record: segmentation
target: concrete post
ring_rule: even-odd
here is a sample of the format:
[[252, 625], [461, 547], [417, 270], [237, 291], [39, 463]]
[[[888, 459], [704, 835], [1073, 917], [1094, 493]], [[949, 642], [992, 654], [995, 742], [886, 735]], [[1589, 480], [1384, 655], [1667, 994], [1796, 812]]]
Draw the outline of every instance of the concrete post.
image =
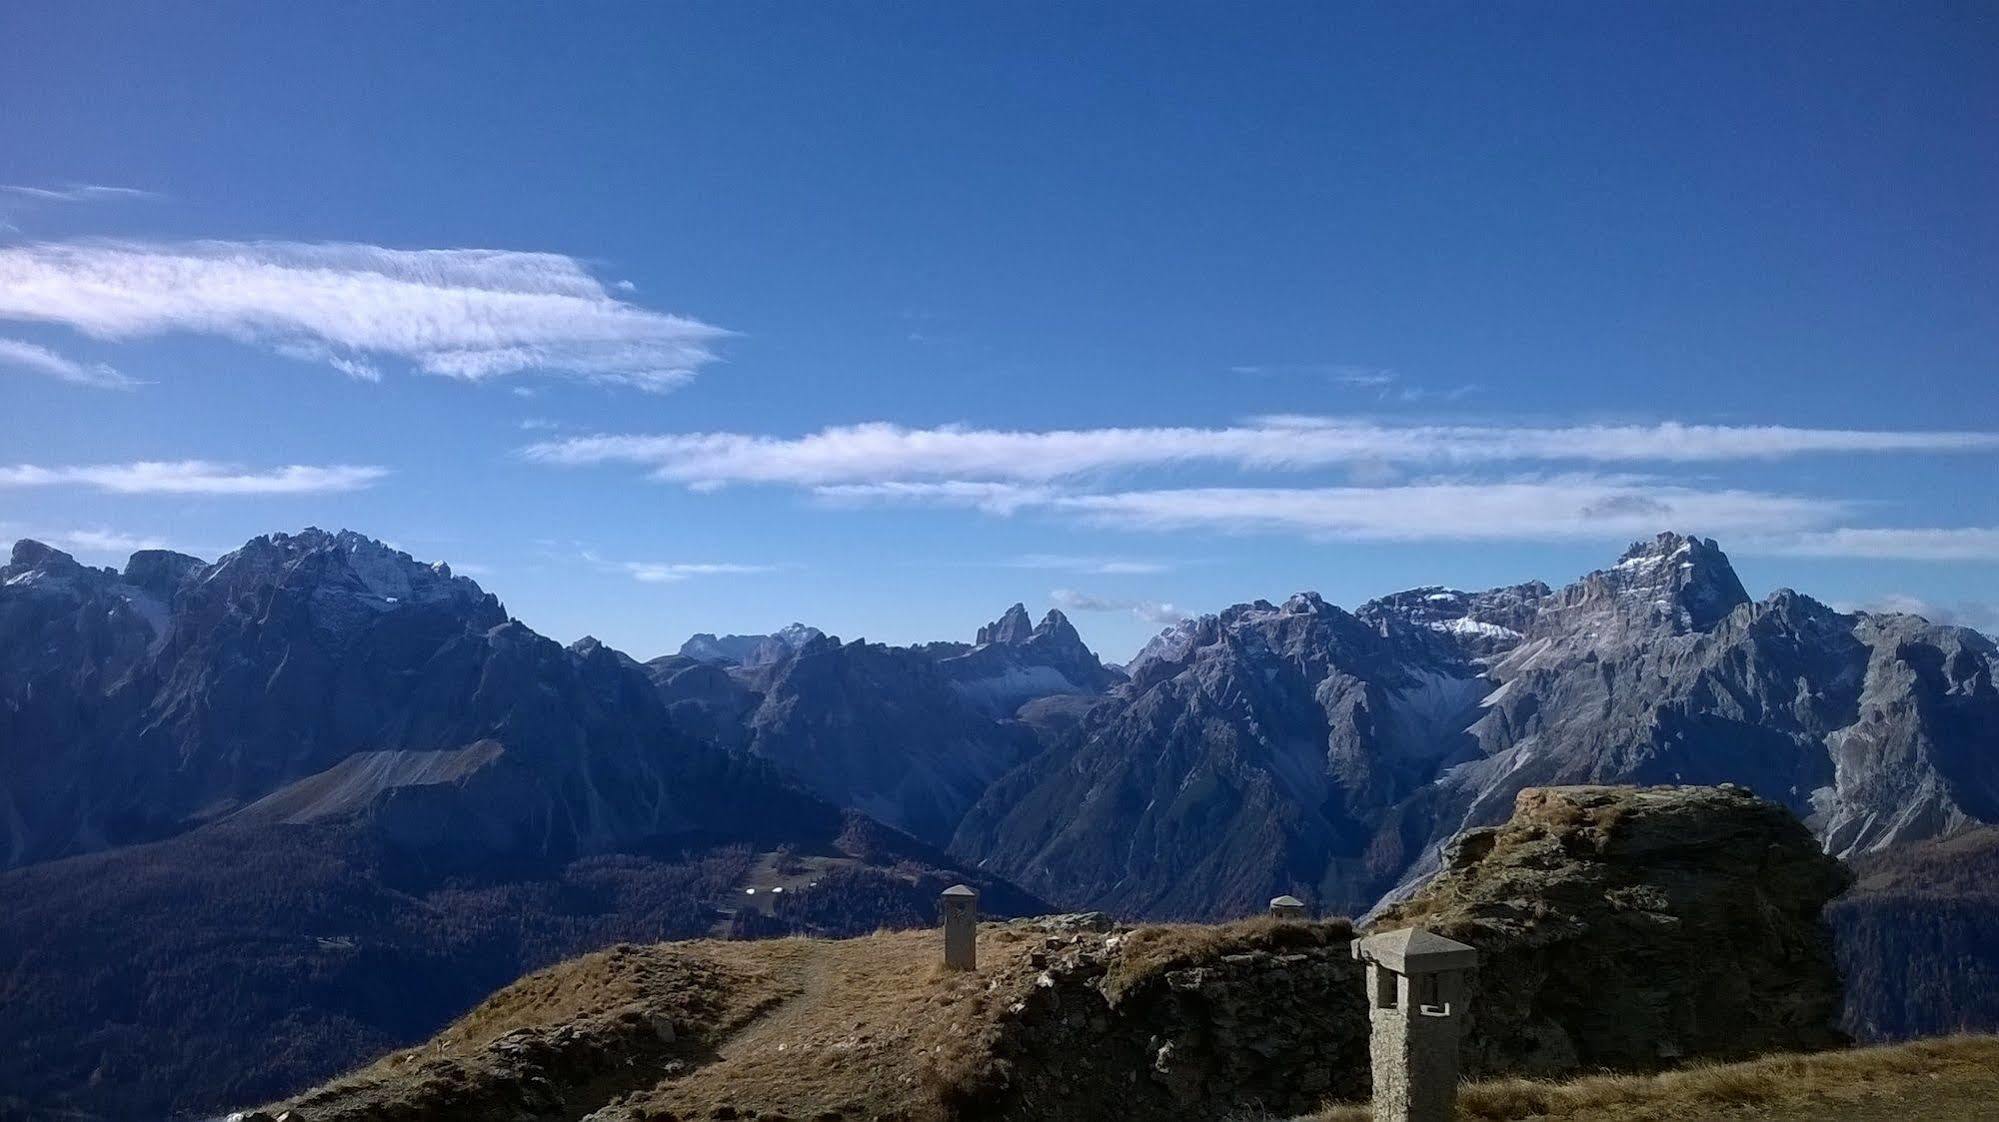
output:
[[1275, 898], [1270, 901], [1270, 914], [1273, 919], [1282, 920], [1303, 920], [1307, 918], [1305, 904], [1297, 898], [1287, 894]]
[[976, 938], [978, 918], [978, 895], [976, 890], [966, 885], [959, 884], [945, 890], [940, 897], [940, 910], [944, 932], [944, 964], [948, 969], [976, 970]]
[[1477, 965], [1477, 950], [1416, 927], [1357, 939], [1352, 946], [1353, 956], [1366, 964], [1366, 992], [1371, 1023], [1372, 1115], [1374, 1122], [1448, 1122], [1456, 1117], [1459, 1035], [1467, 993], [1467, 972]]

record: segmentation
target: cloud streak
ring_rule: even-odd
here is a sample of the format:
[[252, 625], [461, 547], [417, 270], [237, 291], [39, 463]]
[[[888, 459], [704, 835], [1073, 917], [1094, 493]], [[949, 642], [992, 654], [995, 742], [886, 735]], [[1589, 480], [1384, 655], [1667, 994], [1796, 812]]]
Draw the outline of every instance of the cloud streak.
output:
[[269, 347], [288, 356], [321, 361], [361, 378], [379, 378], [376, 359], [401, 359], [422, 372], [476, 382], [526, 371], [663, 392], [684, 383], [716, 358], [712, 347], [729, 332], [694, 319], [654, 311], [620, 300], [573, 258], [556, 254], [467, 249], [399, 250], [366, 245], [204, 241], [181, 243], [86, 241], [0, 247], [0, 319], [62, 324], [95, 338], [121, 340], [177, 333], [211, 335]]
[[160, 198], [156, 193], [132, 188], [92, 184], [73, 184], [57, 188], [16, 185], [0, 185], [0, 194], [41, 202], [67, 203], [126, 200], [150, 200]]
[[1190, 464], [1220, 464], [1246, 470], [1293, 471], [1337, 465], [1464, 465], [1514, 462], [1691, 463], [1779, 459], [1818, 454], [1991, 452], [1999, 449], [1999, 433], [1806, 429], [1784, 426], [1653, 425], [1541, 427], [1398, 425], [1324, 417], [1278, 416], [1222, 428], [1163, 427], [1030, 431], [946, 427], [915, 429], [882, 422], [828, 428], [800, 437], [721, 433], [584, 436], [537, 442], [521, 450], [528, 460], [555, 465], [630, 464], [645, 467], [657, 479], [704, 487], [748, 483], [824, 486], [922, 480], [1048, 482], [1107, 472]]
[[675, 583], [699, 577], [723, 575], [748, 575], [774, 572], [786, 567], [781, 565], [719, 562], [674, 562], [609, 560], [585, 549], [580, 553], [585, 562], [603, 571], [624, 574], [642, 583]]
[[1113, 613], [1128, 613], [1142, 620], [1159, 625], [1169, 625], [1190, 618], [1191, 614], [1170, 603], [1160, 601], [1111, 599], [1087, 594], [1068, 589], [1055, 589], [1049, 595], [1055, 606], [1066, 611]]
[[952, 484], [837, 485], [816, 489], [838, 501], [973, 507], [995, 513], [1044, 510], [1115, 528], [1152, 531], [1283, 532], [1330, 540], [1391, 541], [1514, 541], [1564, 539], [1622, 539], [1654, 533], [1661, 526], [1696, 526], [1704, 533], [1774, 533], [1817, 529], [1843, 515], [1847, 505], [1838, 501], [1736, 489], [1705, 490], [1625, 476], [1566, 476], [1486, 482], [1433, 482], [1387, 487], [1255, 488], [1224, 487], [1082, 492], [1021, 485], [1002, 495], [992, 483], [970, 492]]
[[1075, 556], [1047, 554], [1026, 554], [1006, 560], [1001, 564], [1011, 568], [1066, 571], [1096, 575], [1145, 575], [1166, 573], [1174, 569], [1175, 565], [1161, 561], [1112, 557]]
[[79, 529], [45, 535], [42, 540], [72, 552], [124, 556], [138, 551], [170, 548], [163, 539], [135, 535], [109, 529]]
[[353, 491], [366, 488], [390, 473], [383, 467], [350, 465], [292, 465], [253, 471], [239, 465], [193, 460], [52, 467], [29, 465], [0, 466], [0, 488], [82, 487], [115, 494], [193, 494], [223, 496], [288, 495]]
[[19, 340], [0, 337], [0, 367], [9, 368], [47, 376], [74, 384], [107, 389], [131, 389], [143, 384], [102, 363], [87, 364], [78, 362], [47, 348]]
[[1815, 557], [1953, 562], [1958, 561], [1999, 561], [1999, 528], [1975, 527], [1967, 528], [1842, 528], [1769, 540], [1751, 540], [1744, 551]]

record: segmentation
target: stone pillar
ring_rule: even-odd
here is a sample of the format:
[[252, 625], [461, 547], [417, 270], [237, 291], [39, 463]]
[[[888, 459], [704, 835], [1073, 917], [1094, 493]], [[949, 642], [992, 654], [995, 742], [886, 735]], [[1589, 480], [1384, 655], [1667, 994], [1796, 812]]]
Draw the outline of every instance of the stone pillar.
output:
[[976, 970], [976, 938], [978, 918], [978, 895], [976, 890], [966, 885], [959, 884], [945, 890], [940, 897], [940, 909], [944, 934], [944, 964], [948, 969]]
[[1467, 993], [1467, 972], [1477, 965], [1476, 949], [1415, 927], [1356, 939], [1352, 947], [1354, 956], [1366, 964], [1366, 991], [1371, 1025], [1372, 1115], [1374, 1122], [1446, 1122], [1456, 1117], [1459, 1036]]
[[1287, 894], [1275, 898], [1270, 901], [1270, 917], [1279, 920], [1303, 920], [1307, 918], [1305, 904], [1297, 898]]

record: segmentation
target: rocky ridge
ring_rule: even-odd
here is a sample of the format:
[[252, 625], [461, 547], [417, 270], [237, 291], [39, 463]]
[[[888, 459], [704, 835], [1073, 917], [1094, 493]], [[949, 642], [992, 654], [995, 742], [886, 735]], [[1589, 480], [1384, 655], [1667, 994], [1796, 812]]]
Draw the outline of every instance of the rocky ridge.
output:
[[[622, 948], [533, 976], [502, 992], [437, 1039], [283, 1104], [308, 1122], [426, 1122], [476, 1109], [482, 1118], [642, 1122], [704, 1118], [933, 1119], [1049, 1117], [1207, 1120], [1247, 1112], [1304, 1114], [1328, 1099], [1365, 1096], [1367, 1017], [1346, 921], [1130, 927], [1093, 913], [981, 925], [978, 974], [939, 971], [934, 930], [831, 943], [685, 944]], [[1469, 1071], [1557, 1073], [1595, 1066], [1639, 1070], [1773, 1049], [1809, 1050], [1837, 1044], [1838, 987], [1818, 913], [1845, 878], [1783, 809], [1741, 792], [1694, 788], [1586, 789], [1527, 791], [1511, 823], [1463, 839], [1451, 873], [1384, 927], [1414, 918], [1474, 940], [1483, 952], [1470, 1001]]]
[[[846, 933], [919, 918], [909, 904], [958, 879], [984, 883], [1006, 901], [1009, 888], [913, 840], [810, 795], [769, 761], [690, 735], [640, 664], [592, 639], [564, 648], [515, 620], [474, 582], [355, 534], [313, 530], [257, 538], [211, 565], [181, 555], [138, 554], [123, 573], [83, 566], [58, 551], [25, 541], [0, 572], [0, 832], [11, 869], [0, 872], [0, 963], [6, 964], [10, 1047], [0, 1051], [0, 1085], [44, 1112], [136, 1117], [203, 1111], [222, 1097], [268, 1094], [423, 1033], [521, 971], [625, 937], [696, 936], [711, 931]], [[773, 912], [746, 906], [749, 887], [798, 887], [818, 878], [842, 886], [843, 896]]]
[[1523, 787], [1585, 783], [1739, 783], [1803, 816], [1834, 853], [1858, 855], [1999, 820], [1999, 651], [1985, 635], [1902, 616], [1843, 613], [1788, 589], [1753, 602], [1713, 541], [1669, 533], [1635, 544], [1613, 565], [1558, 590], [1534, 583], [1476, 593], [1429, 587], [1396, 594], [1346, 612], [1311, 594], [1239, 605], [1168, 628], [1128, 665], [1130, 679], [1065, 738], [994, 785], [960, 824], [951, 848], [1065, 904], [1156, 916], [1216, 917], [1242, 913], [1280, 893], [1355, 913], [1412, 890], [1440, 868], [1442, 844], [1462, 830], [1503, 820]]

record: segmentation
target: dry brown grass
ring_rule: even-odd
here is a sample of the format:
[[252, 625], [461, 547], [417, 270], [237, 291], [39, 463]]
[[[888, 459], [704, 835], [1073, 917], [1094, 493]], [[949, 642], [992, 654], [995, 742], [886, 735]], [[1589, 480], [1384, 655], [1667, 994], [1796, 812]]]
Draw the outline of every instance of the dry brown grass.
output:
[[[1589, 1076], [1561, 1082], [1503, 1079], [1466, 1085], [1460, 1095], [1460, 1115], [1469, 1122], [1521, 1122], [1544, 1119], [1583, 1122], [1674, 1122], [1697, 1119], [1755, 1119], [1770, 1122], [1885, 1122], [1892, 1119], [1922, 1119], [1926, 1122], [1969, 1122], [1999, 1118], [1999, 1036], [1960, 1036], [1835, 1052], [1775, 1056], [1742, 1063], [1698, 1066], [1650, 1076]], [[1341, 1105], [1314, 1116], [1313, 1122], [1368, 1122], [1365, 1105]]]
[[1022, 997], [1037, 972], [1025, 959], [1038, 942], [997, 926], [984, 926], [979, 935], [980, 971], [973, 974], [943, 969], [935, 931], [889, 932], [847, 941], [800, 941], [800, 954], [779, 964], [781, 986], [794, 994], [722, 1041], [711, 1061], [637, 1098], [651, 1116], [705, 1119], [720, 1106], [778, 1116], [808, 1117], [830, 1108], [850, 1117], [922, 1119], [940, 1116], [943, 1107], [981, 1084], [992, 1061], [992, 1037], [999, 1031], [996, 1010]]
[[1222, 924], [1163, 924], [1137, 928], [1124, 935], [1122, 952], [1102, 989], [1114, 1001], [1162, 973], [1229, 954], [1256, 951], [1285, 952], [1346, 943], [1355, 935], [1352, 923], [1344, 918], [1305, 923], [1261, 917]]

